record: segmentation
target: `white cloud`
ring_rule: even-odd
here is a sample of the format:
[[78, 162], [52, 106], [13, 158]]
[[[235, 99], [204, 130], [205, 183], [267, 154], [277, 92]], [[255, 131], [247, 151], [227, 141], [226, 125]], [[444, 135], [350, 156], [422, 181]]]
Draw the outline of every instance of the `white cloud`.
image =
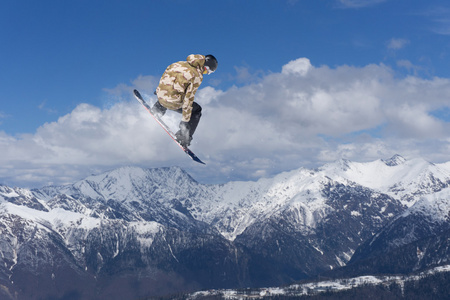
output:
[[[384, 65], [369, 65], [362, 67], [341, 66], [336, 68], [314, 67], [307, 58], [299, 58], [283, 66], [281, 72], [264, 76], [256, 83], [223, 91], [208, 86], [199, 90], [196, 99], [203, 108], [203, 116], [191, 147], [208, 165], [203, 166], [190, 161], [132, 96], [131, 90], [136, 87], [142, 89], [145, 98], [151, 102], [156, 100], [152, 92], [157, 81], [154, 77], [141, 76], [129, 84], [122, 84], [108, 92], [111, 96], [123, 100], [103, 109], [87, 104], [80, 104], [71, 113], [61, 117], [55, 122], [43, 124], [35, 133], [16, 137], [0, 132], [0, 179], [7, 184], [38, 186], [50, 183], [58, 184], [73, 181], [97, 172], [123, 165], [136, 165], [147, 167], [179, 165], [200, 181], [209, 182], [256, 178], [303, 166], [313, 167], [342, 157], [361, 161], [388, 157], [393, 154], [420, 155], [430, 160], [450, 160], [449, 147], [450, 135], [449, 124], [432, 116], [431, 112], [448, 107], [448, 96], [450, 92], [450, 80], [445, 78], [424, 79], [417, 77], [398, 78], [390, 68]], [[169, 111], [164, 118], [175, 131], [180, 119], [179, 114]]]
[[431, 31], [437, 34], [444, 35], [450, 35], [450, 17], [449, 19], [450, 8], [446, 6], [434, 6], [421, 12], [420, 14], [425, 16], [430, 19], [433, 25], [430, 27]]
[[312, 66], [309, 59], [305, 58], [300, 58], [298, 59], [290, 62], [284, 66], [282, 68], [282, 74], [286, 75], [293, 74], [291, 75], [296, 75], [305, 76], [312, 67]]
[[387, 44], [387, 48], [393, 50], [398, 50], [404, 48], [408, 43], [409, 45], [409, 40], [405, 39], [397, 38], [393, 38], [389, 40]]
[[50, 114], [56, 114], [58, 110], [50, 108], [47, 105], [47, 101], [45, 100], [38, 105], [38, 107], [39, 109], [44, 111]]
[[123, 96], [131, 93], [133, 89], [137, 89], [143, 92], [153, 93], [160, 79], [153, 76], [146, 75], [148, 76], [139, 75], [137, 78], [131, 81], [131, 84], [127, 84], [123, 83], [118, 85], [114, 88], [110, 89], [104, 89], [109, 95], [118, 99], [119, 100], [123, 100]]
[[448, 125], [440, 121], [434, 117], [428, 114], [426, 109], [421, 105], [415, 105], [405, 104], [398, 107], [398, 111], [390, 113], [391, 117], [390, 127], [393, 133], [394, 131], [403, 138], [408, 138], [408, 137], [421, 139], [436, 138], [443, 138], [447, 135]]
[[415, 66], [413, 63], [408, 60], [398, 60], [397, 62], [397, 66], [400, 67], [407, 69], [408, 71], [413, 70], [415, 70], [419, 68], [420, 67]]
[[236, 75], [235, 80], [240, 83], [247, 83], [254, 82], [260, 79], [260, 77], [264, 75], [262, 71], [261, 70], [255, 71], [253, 72], [249, 67], [245, 66], [235, 66], [234, 68], [236, 72]]
[[342, 7], [349, 8], [359, 8], [366, 7], [374, 5], [387, 1], [388, 0], [338, 0], [338, 2]]

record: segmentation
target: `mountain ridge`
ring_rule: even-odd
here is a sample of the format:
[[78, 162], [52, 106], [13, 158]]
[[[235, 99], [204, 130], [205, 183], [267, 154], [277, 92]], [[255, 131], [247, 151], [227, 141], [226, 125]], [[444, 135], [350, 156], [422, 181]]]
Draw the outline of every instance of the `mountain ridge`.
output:
[[[65, 274], [71, 274], [84, 289], [75, 289], [83, 299], [112, 299], [118, 279], [123, 285], [122, 298], [136, 298], [170, 292], [174, 282], [178, 291], [207, 288], [282, 285], [346, 267], [349, 273], [372, 272], [367, 260], [383, 264], [382, 257], [427, 238], [426, 259], [419, 260], [419, 255], [408, 248], [411, 262], [423, 269], [447, 260], [447, 253], [435, 248], [443, 246], [443, 242], [435, 237], [445, 233], [448, 224], [450, 172], [445, 164], [433, 164], [421, 159], [407, 160], [397, 155], [389, 159], [363, 163], [341, 160], [313, 170], [301, 168], [252, 182], [237, 181], [219, 185], [202, 185], [179, 167], [145, 169], [138, 167], [125, 167], [87, 177], [72, 184], [30, 190], [0, 186], [0, 249], [4, 266], [0, 268], [0, 286], [29, 298], [32, 291], [21, 278], [31, 278], [42, 287], [39, 296], [51, 294], [56, 297], [74, 288]], [[421, 231], [409, 231], [416, 223], [426, 227]], [[60, 291], [54, 288], [56, 283], [67, 288]], [[149, 286], [139, 284], [139, 288], [132, 288], [139, 282], [149, 282]], [[408, 239], [401, 235], [413, 232]], [[412, 265], [407, 270], [418, 269]]]

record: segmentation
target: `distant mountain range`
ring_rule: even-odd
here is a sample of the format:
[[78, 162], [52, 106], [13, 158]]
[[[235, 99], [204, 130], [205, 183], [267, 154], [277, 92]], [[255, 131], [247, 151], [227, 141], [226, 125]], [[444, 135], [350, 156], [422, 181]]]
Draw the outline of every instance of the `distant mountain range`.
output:
[[257, 287], [283, 285], [322, 274], [333, 277], [387, 274], [408, 274], [449, 263], [450, 163], [434, 164], [421, 159], [407, 160], [398, 155], [389, 159], [363, 163], [340, 160], [313, 170], [303, 168], [254, 182], [231, 182], [220, 185], [201, 185], [179, 167], [144, 169], [136, 167], [126, 167], [90, 177], [70, 185], [45, 187], [32, 190], [0, 186], [0, 299], [135, 299], [179, 292], [215, 288]]

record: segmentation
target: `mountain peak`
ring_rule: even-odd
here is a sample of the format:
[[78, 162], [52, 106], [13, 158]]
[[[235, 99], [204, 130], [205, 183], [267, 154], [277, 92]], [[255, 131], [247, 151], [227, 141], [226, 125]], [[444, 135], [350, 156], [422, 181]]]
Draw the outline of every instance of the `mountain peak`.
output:
[[136, 166], [125, 166], [119, 168], [108, 171], [98, 175], [93, 175], [86, 178], [80, 181], [100, 181], [109, 178], [121, 179], [126, 178], [136, 180], [136, 179], [151, 180], [168, 180], [170, 179], [175, 180], [181, 178], [188, 178], [193, 181], [195, 181], [188, 173], [181, 168], [177, 166], [170, 167], [150, 168], [144, 168]]
[[406, 160], [405, 158], [398, 154], [393, 155], [391, 158], [387, 160], [383, 160], [384, 163], [388, 166], [395, 166], [403, 164]]

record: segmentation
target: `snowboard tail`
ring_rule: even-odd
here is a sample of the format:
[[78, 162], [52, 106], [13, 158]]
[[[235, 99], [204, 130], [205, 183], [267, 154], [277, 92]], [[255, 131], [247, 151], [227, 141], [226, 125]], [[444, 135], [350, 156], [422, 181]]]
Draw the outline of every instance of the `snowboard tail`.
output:
[[159, 118], [152, 113], [151, 108], [148, 103], [144, 100], [139, 91], [135, 89], [134, 91], [134, 95], [139, 102], [144, 106], [151, 115], [165, 131], [175, 142], [189, 157], [195, 161], [202, 164], [206, 164], [198, 158], [188, 147], [183, 147], [178, 141], [175, 136], [175, 135], [165, 123]]

